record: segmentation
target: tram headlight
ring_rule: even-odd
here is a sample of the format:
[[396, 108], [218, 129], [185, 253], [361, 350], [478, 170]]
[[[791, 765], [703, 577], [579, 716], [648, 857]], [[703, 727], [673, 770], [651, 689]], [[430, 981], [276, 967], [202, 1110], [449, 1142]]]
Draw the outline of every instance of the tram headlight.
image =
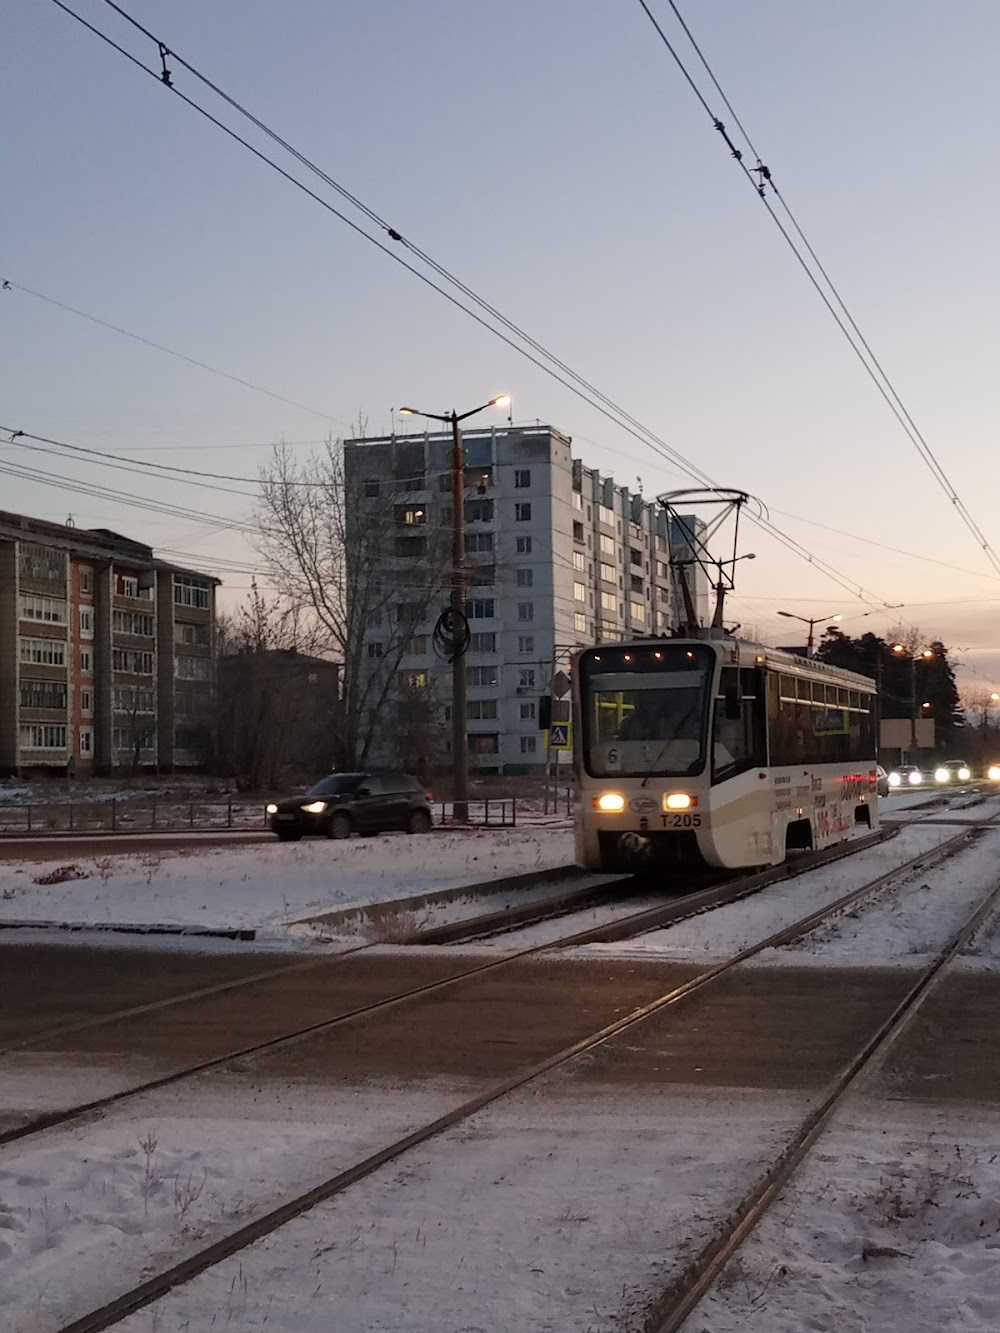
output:
[[991, 765], [988, 770], [988, 778], [992, 781], [1000, 781], [1000, 765]]
[[909, 774], [908, 780], [910, 785], [917, 786], [922, 784], [923, 777], [919, 771], [914, 771]]
[[901, 785], [901, 775], [896, 772], [890, 772], [888, 775], [888, 784], [893, 787], [897, 787]]
[[668, 810], [683, 810], [688, 809], [697, 804], [697, 799], [686, 793], [670, 793], [664, 796], [664, 808]]
[[971, 777], [971, 770], [966, 767], [963, 767], [958, 770], [958, 776], [961, 781], [968, 781]]
[[942, 767], [935, 770], [935, 780], [940, 783], [947, 783], [950, 779], [951, 775], [949, 769]]
[[596, 809], [606, 813], [617, 813], [625, 810], [626, 800], [622, 794], [613, 792], [605, 792], [595, 799], [594, 804]]

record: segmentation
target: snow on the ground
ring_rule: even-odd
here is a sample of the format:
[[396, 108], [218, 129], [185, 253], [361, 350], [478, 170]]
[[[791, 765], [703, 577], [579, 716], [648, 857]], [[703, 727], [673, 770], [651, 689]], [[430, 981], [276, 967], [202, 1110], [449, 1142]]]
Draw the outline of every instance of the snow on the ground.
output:
[[99, 1121], [0, 1149], [0, 1327], [7, 1333], [53, 1333], [73, 1318], [112, 1298], [144, 1275], [228, 1232], [287, 1197], [346, 1167], [460, 1102], [467, 1093], [460, 1087], [441, 1085], [315, 1087], [307, 1084], [267, 1087], [241, 1082], [226, 1098], [190, 1087], [147, 1096]]
[[975, 1113], [868, 1104], [838, 1118], [684, 1327], [698, 1333], [800, 1333], [804, 1330], [873, 1331], [995, 1333], [1000, 1326], [1000, 1158], [996, 1148], [1000, 1119], [993, 1110], [977, 1109]]
[[832, 864], [777, 883], [741, 901], [715, 909], [650, 934], [621, 942], [581, 946], [584, 956], [604, 955], [646, 957], [651, 954], [674, 960], [704, 962], [728, 956], [757, 943], [810, 913], [956, 835], [953, 827], [917, 825], [903, 827], [896, 837]]
[[71, 865], [83, 876], [49, 884], [39, 883], [66, 865], [66, 857], [43, 861], [0, 860], [0, 920], [106, 925], [114, 923], [157, 924], [219, 929], [242, 928], [276, 931], [305, 913], [491, 881], [500, 876], [550, 868], [573, 862], [572, 833], [566, 830], [486, 829], [423, 835], [389, 834], [376, 838], [335, 841], [317, 839], [287, 844], [274, 842], [203, 850], [153, 851], [76, 858]]
[[489, 1333], [609, 1333], [633, 1328], [647, 1290], [691, 1250], [721, 1208], [729, 1205], [783, 1138], [802, 1106], [796, 1098], [736, 1090], [718, 1098], [690, 1090], [637, 1094], [634, 1089], [589, 1087], [565, 1097], [541, 1096], [527, 1089], [414, 1151], [120, 1324], [122, 1333], [201, 1333], [229, 1325], [246, 1333], [362, 1333], [391, 1329], [401, 1333]]
[[925, 966], [965, 922], [996, 882], [996, 869], [1000, 845], [1000, 829], [986, 834], [943, 864], [873, 899], [837, 916], [796, 943], [762, 952], [750, 964], [761, 966], [816, 964], [823, 967]]

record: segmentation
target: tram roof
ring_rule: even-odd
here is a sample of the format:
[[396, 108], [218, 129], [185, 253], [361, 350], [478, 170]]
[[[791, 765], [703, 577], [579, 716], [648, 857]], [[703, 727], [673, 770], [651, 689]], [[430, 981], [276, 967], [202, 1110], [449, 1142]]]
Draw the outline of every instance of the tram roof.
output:
[[779, 668], [786, 673], [874, 691], [876, 684], [874, 678], [812, 658], [806, 658], [793, 653], [747, 641], [730, 639], [643, 638], [590, 646], [601, 648], [606, 651], [615, 650], [630, 651], [644, 647], [697, 645], [718, 650], [733, 661], [738, 653], [741, 663], [749, 665], [746, 659], [752, 654], [755, 659], [764, 659], [761, 664]]

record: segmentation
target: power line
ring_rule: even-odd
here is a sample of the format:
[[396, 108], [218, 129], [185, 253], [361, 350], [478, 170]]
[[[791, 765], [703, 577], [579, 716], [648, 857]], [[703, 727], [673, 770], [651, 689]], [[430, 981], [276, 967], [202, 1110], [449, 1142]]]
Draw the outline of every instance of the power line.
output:
[[9, 279], [3, 279], [0, 289], [21, 292], [96, 325], [115, 332], [150, 348], [154, 349], [258, 393], [308, 413], [350, 428], [349, 424], [327, 413], [286, 397], [250, 381], [171, 348], [21, 284]]
[[[292, 184], [476, 322], [640, 442], [669, 459], [687, 475], [704, 486], [716, 486], [712, 478], [540, 344], [415, 245], [405, 241], [401, 234], [253, 115], [110, 0], [109, 5], [155, 45], [164, 61], [164, 71], [151, 69], [60, 0], [53, 3], [175, 95]], [[463, 293], [484, 312], [512, 332], [512, 338], [445, 289], [261, 151], [163, 77], [167, 55], [180, 64], [294, 156], [300, 162], [384, 230], [391, 241], [405, 245], [409, 251]], [[865, 604], [875, 606], [884, 600], [841, 573], [776, 527], [762, 514], [747, 514], [750, 519], [786, 547]], [[522, 343], [538, 352], [535, 356]]]
[[[1000, 558], [962, 500], [850, 312], [839, 292], [773, 180], [772, 173], [762, 160], [673, 0], [668, 2], [757, 162], [756, 168], [748, 168], [741, 152], [734, 144], [723, 123], [714, 113], [645, 0], [637, 0], [641, 7], [725, 142], [813, 286], [862, 365], [916, 450], [995, 570], [1000, 574]], [[798, 247], [769, 204], [766, 194], [768, 188], [775, 194], [844, 317], [840, 316]]]

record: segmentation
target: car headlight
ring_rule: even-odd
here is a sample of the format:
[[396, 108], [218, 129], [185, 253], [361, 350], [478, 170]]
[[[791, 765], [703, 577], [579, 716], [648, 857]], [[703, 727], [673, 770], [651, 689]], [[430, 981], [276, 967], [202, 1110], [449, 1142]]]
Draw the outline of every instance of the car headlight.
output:
[[327, 807], [327, 803], [321, 799], [310, 803], [301, 808], [306, 812], [312, 814], [320, 814], [326, 811]]
[[935, 780], [940, 783], [947, 783], [950, 779], [951, 775], [949, 770], [943, 767], [935, 770]]
[[619, 793], [607, 792], [596, 798], [595, 805], [598, 810], [605, 812], [609, 812], [616, 813], [624, 810], [626, 804], [625, 797]]
[[992, 781], [1000, 781], [1000, 766], [996, 765], [991, 765], [988, 770], [988, 778]]
[[888, 774], [888, 784], [891, 786], [896, 787], [900, 785], [902, 780], [900, 774], [893, 772]]
[[969, 780], [971, 777], [971, 771], [966, 767], [958, 769], [958, 776], [960, 780], [965, 781]]
[[266, 806], [266, 813], [269, 815], [275, 815], [278, 811], [278, 807], [275, 803], [271, 803]]
[[921, 784], [923, 779], [921, 772], [913, 772], [909, 774], [908, 780], [910, 784], [916, 786]]

